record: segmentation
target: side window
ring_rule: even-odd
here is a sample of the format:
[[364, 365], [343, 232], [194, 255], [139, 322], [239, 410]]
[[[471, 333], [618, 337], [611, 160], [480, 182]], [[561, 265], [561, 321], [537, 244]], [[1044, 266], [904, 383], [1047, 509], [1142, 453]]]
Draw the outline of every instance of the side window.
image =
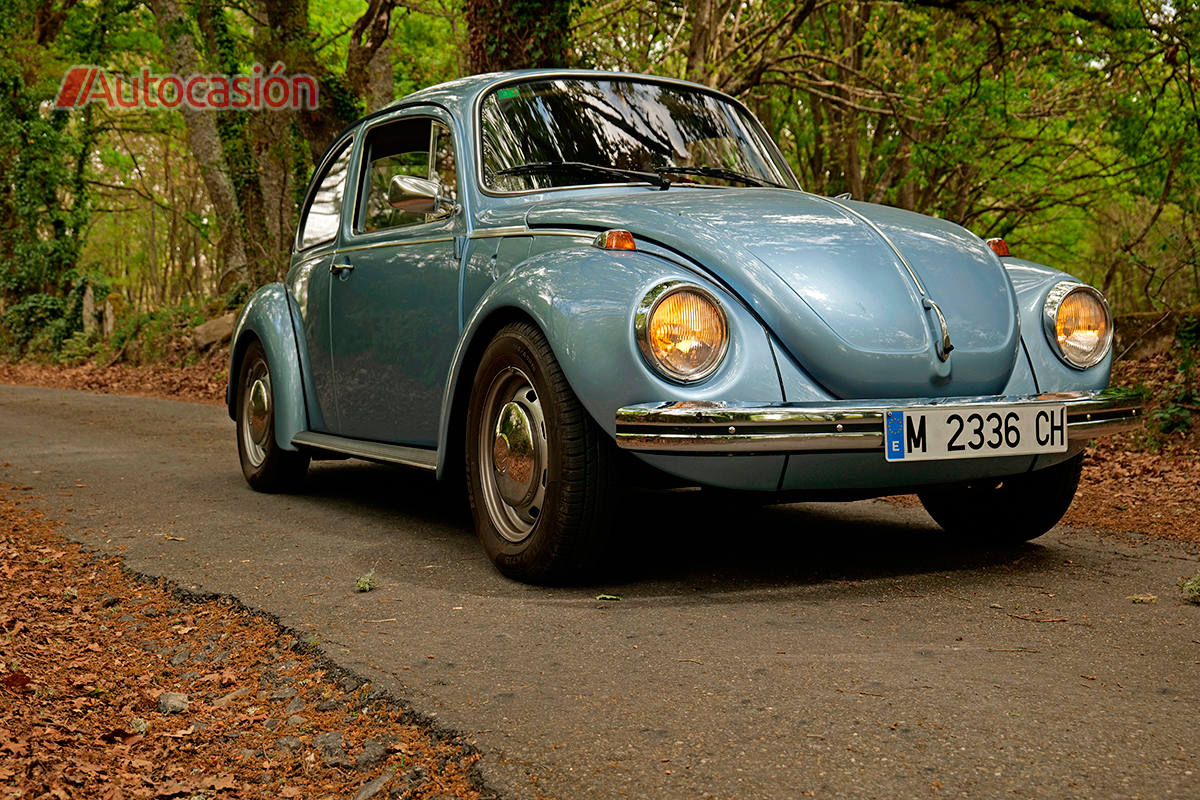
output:
[[303, 249], [316, 244], [334, 239], [337, 233], [345, 186], [345, 181], [351, 150], [351, 140], [347, 140], [341, 147], [341, 151], [332, 162], [322, 178], [309, 206], [303, 216], [300, 248]]
[[430, 204], [414, 203], [417, 208], [397, 208], [388, 202], [389, 188], [395, 176], [407, 176], [431, 182], [430, 189], [435, 192], [438, 200], [452, 203], [456, 200], [457, 184], [452, 136], [445, 124], [426, 118], [402, 120], [374, 128], [369, 132], [365, 147], [363, 184], [365, 197], [356, 231], [365, 232], [424, 223], [442, 217], [444, 213], [424, 207]]

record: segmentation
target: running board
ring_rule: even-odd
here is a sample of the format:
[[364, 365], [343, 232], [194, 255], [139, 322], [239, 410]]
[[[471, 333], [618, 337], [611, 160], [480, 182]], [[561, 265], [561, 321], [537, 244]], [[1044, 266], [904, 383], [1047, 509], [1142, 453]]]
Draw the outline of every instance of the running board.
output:
[[427, 449], [362, 440], [315, 432], [306, 431], [296, 434], [291, 441], [292, 445], [310, 447], [368, 460], [399, 464], [432, 470], [437, 469], [437, 451]]

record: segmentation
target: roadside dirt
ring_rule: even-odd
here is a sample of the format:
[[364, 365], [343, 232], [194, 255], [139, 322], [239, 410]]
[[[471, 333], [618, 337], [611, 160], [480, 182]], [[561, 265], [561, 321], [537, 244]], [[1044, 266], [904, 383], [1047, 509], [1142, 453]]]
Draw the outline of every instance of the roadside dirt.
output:
[[84, 552], [29, 506], [21, 488], [0, 484], [0, 751], [0, 799], [104, 799], [342, 798], [358, 800], [439, 800], [482, 797], [473, 769], [478, 756], [464, 738], [442, 738], [414, 721], [393, 701], [357, 678], [332, 669], [292, 634], [226, 600], [195, 601], [160, 583], [146, 583], [122, 569], [120, 558]]
[[[1089, 449], [1079, 492], [1063, 522], [1073, 526], [1110, 530], [1143, 532], [1158, 536], [1200, 543], [1200, 414], [1192, 414], [1194, 421], [1189, 431], [1161, 435], [1153, 442], [1141, 431], [1105, 439]], [[223, 404], [227, 372], [228, 346], [216, 348], [194, 363], [180, 368], [169, 364], [134, 366], [119, 364], [110, 366], [86, 365], [70, 367], [0, 362], [0, 382]], [[1165, 353], [1119, 362], [1114, 369], [1112, 384], [1126, 386], [1145, 385], [1155, 396], [1176, 377], [1175, 363]], [[916, 505], [919, 501], [911, 494], [892, 498], [901, 505]], [[1147, 410], [1152, 412], [1157, 405], [1153, 401]]]

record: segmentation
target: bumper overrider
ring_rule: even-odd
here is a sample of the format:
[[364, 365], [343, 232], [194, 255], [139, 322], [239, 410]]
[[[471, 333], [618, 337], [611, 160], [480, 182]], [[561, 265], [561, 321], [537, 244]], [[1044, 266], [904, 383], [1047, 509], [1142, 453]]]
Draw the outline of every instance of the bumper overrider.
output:
[[885, 414], [890, 411], [960, 408], [984, 413], [990, 408], [1018, 406], [1066, 406], [1068, 440], [1079, 442], [1140, 427], [1143, 410], [1139, 395], [1123, 388], [1098, 391], [1061, 392], [1032, 395], [829, 402], [815, 403], [710, 401], [651, 402], [621, 407], [616, 413], [616, 441], [621, 448], [641, 452], [696, 455], [715, 454], [853, 453], [876, 451], [883, 455]]

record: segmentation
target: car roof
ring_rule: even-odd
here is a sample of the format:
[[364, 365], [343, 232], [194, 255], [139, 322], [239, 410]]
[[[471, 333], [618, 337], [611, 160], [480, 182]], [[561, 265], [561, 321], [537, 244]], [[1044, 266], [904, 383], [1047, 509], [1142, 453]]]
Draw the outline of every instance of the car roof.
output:
[[375, 113], [380, 114], [400, 107], [424, 103], [431, 103], [452, 108], [457, 107], [464, 111], [470, 108], [479, 96], [495, 86], [506, 83], [537, 78], [579, 78], [645, 80], [691, 87], [706, 92], [720, 94], [718, 90], [699, 84], [673, 78], [634, 73], [584, 69], [536, 69], [503, 71], [465, 77], [423, 89], [399, 99]]

